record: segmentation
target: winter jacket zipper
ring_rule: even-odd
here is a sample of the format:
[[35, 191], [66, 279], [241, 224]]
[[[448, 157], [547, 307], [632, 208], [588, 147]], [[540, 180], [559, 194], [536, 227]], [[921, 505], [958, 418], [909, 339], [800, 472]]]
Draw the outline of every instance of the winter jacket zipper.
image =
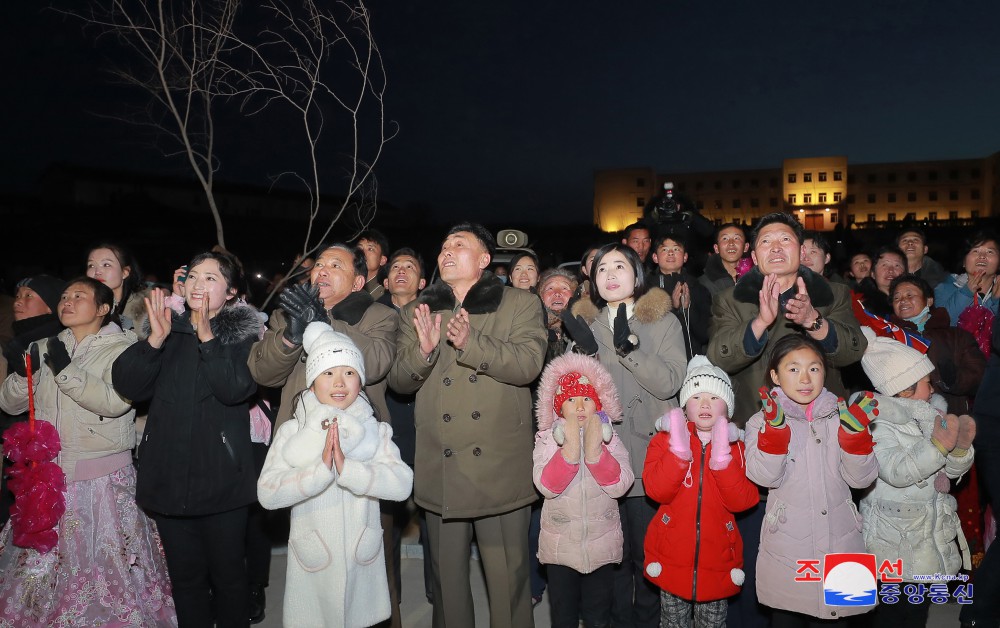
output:
[[697, 591], [698, 565], [700, 550], [701, 514], [703, 489], [704, 467], [705, 456], [707, 444], [702, 443], [700, 456], [699, 469], [699, 482], [697, 498], [696, 517], [696, 528], [695, 549], [693, 565], [692, 592], [691, 600], [693, 604], [697, 599]]
[[237, 468], [238, 472], [242, 472], [242, 468], [238, 461], [234, 451], [231, 445], [228, 441], [226, 436], [225, 431], [220, 431], [220, 435], [224, 446], [230, 459]]

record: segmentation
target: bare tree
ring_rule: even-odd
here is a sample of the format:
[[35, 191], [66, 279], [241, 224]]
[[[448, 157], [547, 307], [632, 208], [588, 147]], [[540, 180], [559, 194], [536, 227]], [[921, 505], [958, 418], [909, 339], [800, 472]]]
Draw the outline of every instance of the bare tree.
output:
[[[373, 216], [377, 188], [373, 170], [387, 141], [396, 134], [396, 126], [384, 117], [386, 78], [381, 55], [373, 37], [369, 12], [362, 0], [338, 0], [326, 3], [304, 0], [293, 7], [281, 0], [265, 0], [248, 16], [241, 15], [240, 0], [188, 0], [184, 2], [129, 0], [108, 0], [92, 4], [89, 13], [66, 12], [114, 37], [134, 55], [134, 63], [114, 69], [116, 78], [149, 94], [151, 104], [138, 115], [130, 115], [126, 121], [147, 126], [175, 143], [168, 155], [184, 154], [206, 195], [215, 223], [219, 245], [225, 247], [222, 221], [213, 192], [214, 175], [220, 166], [216, 153], [215, 114], [218, 99], [237, 101], [243, 114], [253, 117], [271, 109], [290, 116], [300, 130], [305, 155], [293, 155], [271, 146], [267, 151], [301, 167], [289, 167], [270, 178], [272, 185], [285, 177], [294, 180], [306, 192], [308, 225], [298, 256], [311, 256], [346, 212], [356, 213], [364, 224]], [[320, 139], [332, 127], [343, 166], [335, 177], [320, 165]], [[335, 180], [333, 193], [323, 186]], [[253, 29], [254, 22], [267, 26]]]
[[165, 144], [166, 156], [184, 155], [203, 191], [214, 220], [219, 245], [225, 247], [224, 230], [214, 193], [214, 175], [218, 168], [215, 150], [214, 103], [221, 86], [219, 61], [226, 54], [239, 6], [238, 0], [171, 2], [160, 0], [154, 3], [124, 0], [111, 0], [103, 5], [93, 4], [88, 13], [66, 12], [98, 28], [101, 36], [112, 36], [131, 53], [132, 62], [112, 69], [113, 76], [122, 83], [137, 88], [150, 97], [148, 104], [141, 110], [126, 112], [120, 120], [151, 129]]

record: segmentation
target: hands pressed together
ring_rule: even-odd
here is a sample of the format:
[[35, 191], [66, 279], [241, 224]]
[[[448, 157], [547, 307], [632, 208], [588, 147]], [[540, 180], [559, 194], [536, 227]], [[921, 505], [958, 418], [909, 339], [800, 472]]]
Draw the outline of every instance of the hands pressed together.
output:
[[581, 462], [581, 450], [586, 463], [593, 464], [598, 462], [601, 456], [604, 443], [601, 417], [597, 413], [589, 415], [582, 423], [573, 424], [576, 419], [568, 419], [565, 428], [566, 435], [561, 452], [564, 460], [571, 464], [577, 464]]
[[[433, 314], [427, 304], [420, 304], [415, 308], [413, 322], [418, 338], [421, 354], [426, 360], [434, 351], [440, 342], [442, 332], [441, 328], [442, 320], [441, 313]], [[464, 351], [467, 346], [471, 329], [469, 314], [465, 308], [461, 308], [448, 322], [445, 332], [445, 337], [452, 346], [459, 351]]]
[[796, 294], [782, 306], [780, 299], [781, 291], [777, 275], [773, 273], [764, 277], [763, 285], [759, 293], [759, 313], [754, 322], [755, 335], [760, 338], [765, 330], [771, 326], [783, 311], [786, 319], [793, 323], [809, 330], [820, 316], [818, 311], [813, 307], [802, 276], [796, 279]]

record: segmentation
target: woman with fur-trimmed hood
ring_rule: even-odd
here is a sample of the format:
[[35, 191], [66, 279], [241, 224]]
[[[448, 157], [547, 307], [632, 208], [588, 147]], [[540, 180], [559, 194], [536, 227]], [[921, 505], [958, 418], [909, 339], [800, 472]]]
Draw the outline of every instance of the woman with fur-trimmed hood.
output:
[[631, 577], [635, 591], [632, 599], [615, 601], [622, 614], [631, 609], [631, 621], [639, 626], [657, 626], [659, 621], [659, 591], [643, 577], [643, 545], [646, 529], [656, 511], [646, 498], [641, 476], [649, 443], [655, 433], [655, 421], [676, 406], [676, 397], [686, 373], [687, 360], [681, 325], [675, 316], [670, 315], [672, 297], [659, 288], [646, 289], [641, 260], [631, 248], [617, 243], [605, 245], [598, 251], [592, 264], [593, 289], [590, 301], [580, 300], [571, 308], [571, 315], [563, 318], [568, 332], [574, 342], [573, 351], [596, 356], [610, 374], [623, 402], [621, 438], [631, 456], [632, 470], [636, 479], [626, 498], [621, 501], [622, 525], [629, 537], [630, 550], [624, 557], [622, 578]]
[[623, 559], [623, 534], [616, 498], [625, 494], [635, 479], [626, 449], [610, 423], [621, 421], [621, 403], [611, 375], [596, 358], [570, 353], [554, 359], [543, 372], [539, 383], [536, 415], [539, 431], [535, 439], [533, 477], [535, 485], [545, 498], [542, 508], [538, 559], [547, 566], [553, 626], [574, 625], [582, 617], [586, 626], [609, 626], [614, 575], [612, 566]]

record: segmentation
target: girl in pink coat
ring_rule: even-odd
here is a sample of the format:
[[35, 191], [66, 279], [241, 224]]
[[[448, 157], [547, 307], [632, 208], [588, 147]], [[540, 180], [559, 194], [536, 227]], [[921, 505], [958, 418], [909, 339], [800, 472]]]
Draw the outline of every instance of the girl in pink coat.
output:
[[621, 404], [611, 376], [597, 359], [572, 353], [555, 358], [542, 373], [536, 410], [539, 430], [535, 440], [533, 480], [545, 499], [542, 512], [538, 559], [548, 567], [552, 628], [577, 628], [581, 617], [586, 627], [609, 626], [613, 585], [612, 566], [622, 560], [623, 536], [616, 498], [625, 494], [634, 481], [629, 455], [610, 423], [621, 421]]

